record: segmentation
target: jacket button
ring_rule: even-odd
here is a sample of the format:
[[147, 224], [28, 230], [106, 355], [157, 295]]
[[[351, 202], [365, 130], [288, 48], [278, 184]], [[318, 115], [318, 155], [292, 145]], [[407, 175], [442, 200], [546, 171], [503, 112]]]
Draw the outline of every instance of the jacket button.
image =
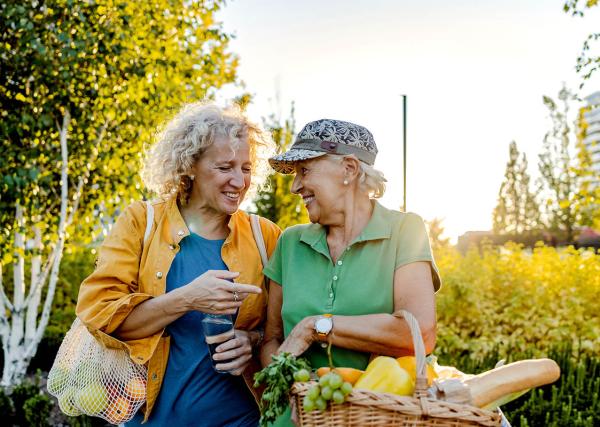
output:
[[176, 245], [172, 244], [170, 244], [169, 247], [171, 250], [175, 250], [176, 249]]
[[156, 277], [159, 279], [163, 277], [163, 273], [159, 271], [156, 273]]
[[152, 375], [152, 379], [155, 380], [159, 379], [158, 378], [158, 376], [155, 371]]

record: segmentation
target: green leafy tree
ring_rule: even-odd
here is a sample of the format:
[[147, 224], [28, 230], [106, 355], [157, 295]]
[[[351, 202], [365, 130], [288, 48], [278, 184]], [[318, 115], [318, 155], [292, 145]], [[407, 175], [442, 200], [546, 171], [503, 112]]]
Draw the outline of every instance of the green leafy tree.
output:
[[530, 187], [530, 177], [527, 171], [528, 165], [527, 159], [525, 153], [521, 154], [518, 149], [516, 142], [512, 141], [509, 147], [509, 159], [506, 165], [505, 178], [501, 185], [498, 196], [498, 202], [493, 214], [493, 228], [496, 233], [509, 234], [522, 234], [531, 232], [538, 228], [540, 221], [539, 206], [536, 200], [536, 196]]
[[577, 172], [579, 176], [579, 187], [576, 196], [576, 203], [575, 208], [579, 218], [579, 224], [582, 226], [588, 226], [600, 230], [600, 177], [593, 166], [592, 156], [589, 147], [593, 150], [600, 150], [600, 142], [597, 141], [589, 146], [584, 143], [588, 129], [588, 124], [585, 118], [585, 113], [591, 110], [591, 107], [584, 107], [579, 110], [576, 141], [577, 151]]
[[[256, 213], [269, 219], [276, 223], [283, 229], [296, 224], [309, 222], [308, 214], [303, 205], [302, 198], [290, 192], [291, 187], [294, 177], [293, 175], [285, 175], [277, 173], [272, 173], [268, 178], [265, 186], [258, 193], [254, 201], [256, 208]], [[271, 131], [279, 153], [284, 152], [291, 146], [295, 130], [294, 106], [292, 103], [290, 117], [283, 123], [276, 119], [274, 115], [270, 116], [265, 126]]]
[[[597, 51], [593, 52], [592, 49], [594, 47], [598, 48], [598, 42], [600, 39], [600, 32], [595, 32], [590, 34], [589, 34], [584, 42], [580, 53], [577, 59], [577, 64], [576, 66], [577, 72], [582, 73], [583, 80], [580, 86], [580, 89], [585, 83], [585, 81], [590, 79], [593, 74], [597, 71], [600, 66], [600, 55]], [[587, 0], [583, 1], [577, 0], [567, 0], [563, 5], [563, 9], [565, 12], [577, 17], [584, 17], [585, 9], [589, 9], [596, 6], [599, 4], [598, 0]]]
[[446, 237], [443, 237], [445, 230], [443, 224], [443, 219], [435, 217], [430, 221], [425, 221], [428, 231], [429, 238], [431, 243], [432, 250], [436, 252], [439, 250], [450, 246], [450, 239]]
[[568, 115], [569, 111], [569, 104], [577, 98], [567, 89], [563, 87], [558, 95], [560, 105], [548, 96], [543, 96], [543, 102], [548, 109], [550, 118], [552, 122], [552, 129], [545, 135], [542, 153], [540, 154], [538, 163], [545, 202], [545, 211], [547, 226], [553, 232], [563, 234], [568, 243], [574, 241], [575, 228], [579, 223], [577, 203], [579, 199], [579, 192], [581, 177], [580, 166], [574, 153], [573, 132]]
[[[20, 2], [9, 0], [0, 4], [0, 181], [0, 330], [5, 356], [2, 384], [11, 385], [21, 380], [47, 325], [65, 241], [71, 237], [84, 244], [91, 242], [103, 214], [109, 217], [132, 198], [140, 196], [139, 168], [143, 146], [151, 140], [155, 127], [183, 103], [211, 97], [222, 85], [236, 82], [237, 57], [228, 52], [229, 37], [214, 16], [224, 2], [159, 0], [150, 2], [59, 0]], [[13, 279], [2, 286], [2, 266], [12, 273]], [[13, 291], [12, 301], [8, 299], [6, 291]], [[26, 282], [25, 271], [31, 272]]]

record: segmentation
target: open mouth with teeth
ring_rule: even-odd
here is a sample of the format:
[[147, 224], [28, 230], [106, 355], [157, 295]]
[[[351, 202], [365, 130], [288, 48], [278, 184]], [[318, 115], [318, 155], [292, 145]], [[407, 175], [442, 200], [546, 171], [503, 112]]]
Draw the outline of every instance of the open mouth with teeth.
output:
[[240, 195], [239, 193], [227, 192], [223, 192], [224, 195], [229, 199], [233, 201], [235, 201], [239, 200]]
[[303, 196], [303, 199], [305, 206], [308, 206], [315, 198], [314, 194], [309, 196]]

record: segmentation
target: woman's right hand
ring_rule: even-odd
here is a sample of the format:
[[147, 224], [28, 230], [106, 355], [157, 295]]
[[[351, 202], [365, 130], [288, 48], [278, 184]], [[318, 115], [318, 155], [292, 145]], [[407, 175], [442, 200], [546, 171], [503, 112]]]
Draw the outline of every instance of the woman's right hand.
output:
[[257, 286], [235, 283], [231, 281], [240, 275], [238, 272], [232, 272], [225, 270], [209, 270], [195, 279], [191, 282], [180, 289], [186, 305], [189, 310], [194, 310], [212, 314], [234, 314], [241, 305], [243, 301], [250, 293], [257, 294], [261, 294], [261, 289]]

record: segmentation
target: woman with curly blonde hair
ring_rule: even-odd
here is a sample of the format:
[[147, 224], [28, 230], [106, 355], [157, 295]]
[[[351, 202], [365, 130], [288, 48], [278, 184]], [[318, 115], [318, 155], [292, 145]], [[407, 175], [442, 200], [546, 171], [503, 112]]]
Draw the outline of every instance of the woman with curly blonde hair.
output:
[[[263, 153], [272, 147], [270, 135], [249, 120], [236, 108], [220, 108], [210, 103], [195, 103], [185, 107], [167, 124], [148, 154], [144, 175], [145, 184], [159, 197], [153, 203], [135, 202], [122, 213], [100, 249], [96, 270], [82, 283], [76, 314], [104, 344], [127, 349], [133, 361], [148, 366], [147, 399], [144, 414], [138, 414], [126, 425], [148, 425], [257, 426], [259, 414], [252, 386], [252, 375], [259, 365], [253, 357], [262, 340], [262, 327], [265, 320], [267, 298], [260, 256], [252, 233], [249, 215], [238, 208], [251, 187], [253, 174], [260, 174]], [[203, 333], [202, 322], [215, 317], [233, 322], [233, 333], [222, 333], [210, 352]], [[281, 229], [261, 217], [259, 222], [268, 254], [274, 250]]]

